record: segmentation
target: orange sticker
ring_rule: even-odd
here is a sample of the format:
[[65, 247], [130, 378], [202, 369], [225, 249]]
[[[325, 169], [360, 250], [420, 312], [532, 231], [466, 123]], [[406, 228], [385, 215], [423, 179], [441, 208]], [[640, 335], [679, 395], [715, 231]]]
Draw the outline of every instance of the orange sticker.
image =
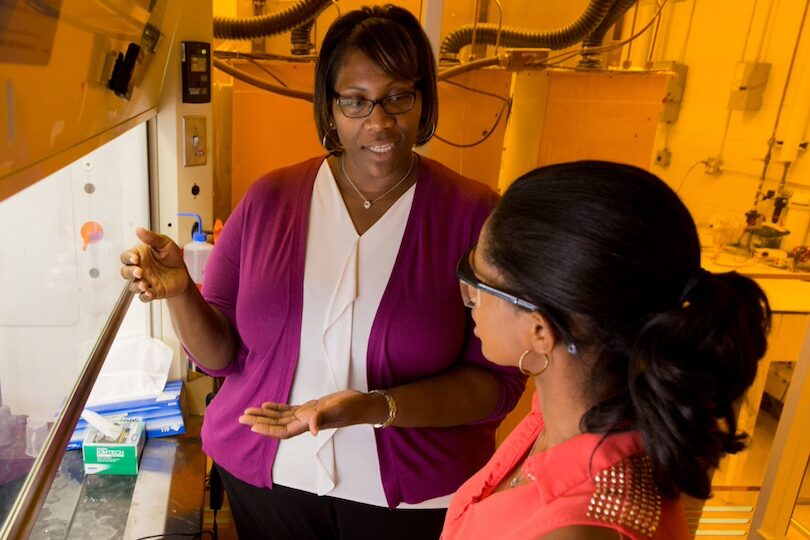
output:
[[82, 251], [86, 250], [89, 244], [98, 242], [103, 238], [104, 234], [103, 227], [98, 223], [93, 221], [89, 221], [82, 224], [80, 231], [83, 242]]

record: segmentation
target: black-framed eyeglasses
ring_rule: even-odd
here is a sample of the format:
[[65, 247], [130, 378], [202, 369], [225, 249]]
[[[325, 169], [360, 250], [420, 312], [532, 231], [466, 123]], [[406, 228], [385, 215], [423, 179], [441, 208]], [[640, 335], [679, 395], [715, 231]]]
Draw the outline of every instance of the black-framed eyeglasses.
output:
[[343, 115], [349, 118], [363, 118], [369, 116], [373, 110], [375, 106], [379, 104], [388, 115], [397, 115], [406, 113], [413, 109], [416, 99], [416, 91], [411, 91], [382, 98], [378, 100], [373, 100], [355, 97], [336, 95], [335, 100]]
[[517, 296], [481, 281], [475, 274], [472, 264], [472, 259], [476, 247], [474, 244], [457, 263], [456, 275], [459, 280], [462, 297], [466, 307], [475, 308], [479, 303], [480, 291], [483, 291], [529, 311], [538, 311], [540, 307]]

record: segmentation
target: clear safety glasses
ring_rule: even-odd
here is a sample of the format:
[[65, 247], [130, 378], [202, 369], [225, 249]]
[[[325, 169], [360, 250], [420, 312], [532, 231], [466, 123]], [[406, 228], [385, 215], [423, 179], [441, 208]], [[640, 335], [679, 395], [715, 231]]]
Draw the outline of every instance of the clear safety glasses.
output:
[[536, 311], [540, 308], [534, 304], [517, 296], [481, 281], [475, 274], [472, 261], [476, 245], [473, 245], [458, 262], [456, 274], [459, 280], [461, 293], [465, 306], [470, 308], [474, 308], [479, 304], [481, 291], [492, 295], [529, 311]]

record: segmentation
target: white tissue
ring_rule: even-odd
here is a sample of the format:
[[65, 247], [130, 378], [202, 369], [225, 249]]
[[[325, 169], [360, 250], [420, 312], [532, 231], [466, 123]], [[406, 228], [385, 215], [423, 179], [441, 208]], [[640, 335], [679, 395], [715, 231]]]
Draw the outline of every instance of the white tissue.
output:
[[88, 409], [84, 409], [81, 414], [81, 417], [89, 423], [93, 427], [109, 439], [117, 439], [121, 434], [124, 428], [106, 419], [94, 411]]
[[172, 349], [160, 341], [146, 336], [139, 336], [116, 339], [113, 343], [87, 402], [88, 406], [129, 400], [160, 395], [166, 385], [173, 355]]

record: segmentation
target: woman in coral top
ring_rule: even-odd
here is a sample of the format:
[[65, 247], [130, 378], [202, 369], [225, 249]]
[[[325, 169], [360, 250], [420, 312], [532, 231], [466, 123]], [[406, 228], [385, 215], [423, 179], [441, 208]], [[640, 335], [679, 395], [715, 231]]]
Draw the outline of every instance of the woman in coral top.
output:
[[681, 494], [704, 499], [710, 496], [710, 472], [725, 454], [742, 450], [745, 434], [737, 432], [735, 405], [752, 382], [765, 348], [771, 313], [763, 291], [751, 280], [736, 273], [712, 274], [701, 269], [697, 230], [686, 207], [666, 184], [646, 171], [631, 166], [602, 162], [577, 162], [540, 168], [515, 181], [485, 225], [478, 242], [460, 262], [457, 271], [465, 301], [471, 308], [485, 356], [495, 364], [516, 366], [534, 379], [537, 388], [532, 409], [484, 468], [459, 488], [448, 510], [442, 539], [689, 539]]

